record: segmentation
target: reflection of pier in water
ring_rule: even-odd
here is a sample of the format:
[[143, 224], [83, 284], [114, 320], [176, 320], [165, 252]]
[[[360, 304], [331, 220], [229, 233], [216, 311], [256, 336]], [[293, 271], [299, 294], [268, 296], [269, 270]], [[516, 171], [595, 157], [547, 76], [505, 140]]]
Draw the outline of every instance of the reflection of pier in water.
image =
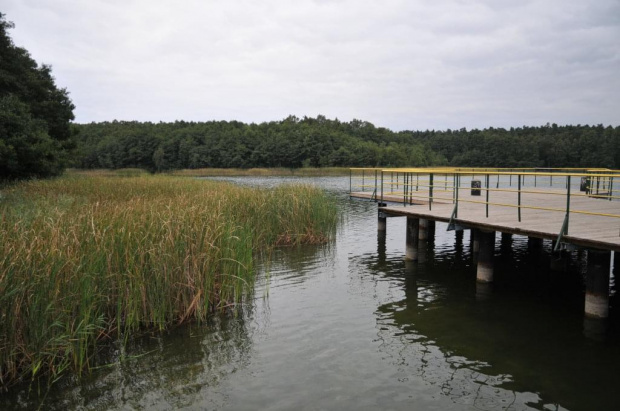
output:
[[[405, 258], [414, 261], [419, 259], [418, 242], [428, 237], [427, 229], [437, 222], [447, 222], [450, 230], [472, 230], [478, 255], [476, 280], [481, 283], [494, 282], [494, 259], [496, 231], [500, 233], [507, 243], [512, 235], [527, 235], [532, 248], [542, 248], [544, 239], [553, 241], [557, 256], [552, 263], [555, 269], [563, 267], [569, 252], [586, 250], [589, 259], [586, 280], [585, 316], [592, 318], [607, 318], [609, 314], [609, 288], [614, 252], [620, 252], [620, 200], [618, 185], [620, 170], [596, 169], [520, 169], [407, 168], [403, 169], [351, 169], [349, 196], [357, 198], [369, 198], [379, 203], [378, 220], [378, 232], [385, 231], [387, 217], [406, 217], [406, 231]], [[354, 173], [361, 173], [361, 184], [353, 184]]]
[[[378, 333], [382, 348], [398, 368], [400, 380], [405, 381], [420, 377], [427, 383], [441, 387], [443, 393], [456, 403], [474, 406], [478, 409], [500, 409], [550, 406], [555, 410], [557, 401], [569, 409], [597, 408], [599, 400], [607, 401], [608, 393], [614, 391], [616, 378], [601, 371], [601, 360], [618, 362], [618, 348], [593, 344], [583, 336], [584, 324], [579, 321], [582, 293], [580, 281], [584, 262], [578, 258], [568, 261], [569, 271], [562, 274], [549, 269], [549, 254], [528, 243], [526, 238], [505, 236], [499, 241], [495, 290], [491, 292], [489, 284], [476, 283], [474, 241], [462, 231], [454, 234], [454, 244], [450, 253], [435, 249], [433, 239], [419, 244], [419, 253], [428, 257], [415, 263], [387, 253], [385, 233], [379, 233], [376, 255], [368, 254], [350, 260], [352, 266], [365, 266], [371, 269], [359, 272], [379, 272], [374, 281], [388, 281], [404, 295], [377, 307]], [[585, 393], [565, 388], [579, 386], [582, 380], [597, 375], [596, 392]], [[605, 370], [618, 370], [618, 363], [605, 365]], [[525, 275], [524, 268], [533, 266], [533, 270]], [[564, 281], [557, 282], [558, 275], [565, 276]], [[532, 283], [540, 287], [532, 292]], [[591, 327], [587, 321], [586, 332]]]

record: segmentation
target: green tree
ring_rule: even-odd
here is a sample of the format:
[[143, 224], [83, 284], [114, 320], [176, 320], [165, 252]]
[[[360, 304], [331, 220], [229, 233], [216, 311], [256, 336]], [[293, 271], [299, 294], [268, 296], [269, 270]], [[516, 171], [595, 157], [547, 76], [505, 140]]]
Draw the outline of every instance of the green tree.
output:
[[73, 110], [74, 106], [69, 98], [67, 90], [57, 88], [49, 66], [45, 65], [40, 66], [33, 60], [25, 49], [15, 46], [7, 31], [14, 25], [6, 20], [4, 14], [0, 13], [0, 179], [10, 179], [53, 176], [62, 173], [68, 161], [68, 154], [75, 146], [70, 122], [74, 119]]

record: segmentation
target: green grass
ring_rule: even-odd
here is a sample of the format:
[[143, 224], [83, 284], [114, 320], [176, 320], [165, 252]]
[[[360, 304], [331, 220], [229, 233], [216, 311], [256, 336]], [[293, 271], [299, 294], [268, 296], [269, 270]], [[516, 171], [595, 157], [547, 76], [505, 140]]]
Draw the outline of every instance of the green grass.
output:
[[300, 185], [264, 190], [246, 188], [224, 183], [167, 176], [151, 176], [131, 171], [128, 177], [103, 173], [73, 174], [53, 180], [26, 182], [5, 187], [0, 198], [0, 386], [7, 387], [15, 382], [44, 375], [54, 378], [68, 370], [80, 374], [93, 366], [93, 358], [102, 340], [125, 338], [145, 329], [164, 329], [174, 324], [189, 321], [204, 321], [211, 313], [234, 308], [253, 290], [254, 256], [275, 246], [325, 242], [334, 230], [337, 216], [334, 203], [318, 188]]

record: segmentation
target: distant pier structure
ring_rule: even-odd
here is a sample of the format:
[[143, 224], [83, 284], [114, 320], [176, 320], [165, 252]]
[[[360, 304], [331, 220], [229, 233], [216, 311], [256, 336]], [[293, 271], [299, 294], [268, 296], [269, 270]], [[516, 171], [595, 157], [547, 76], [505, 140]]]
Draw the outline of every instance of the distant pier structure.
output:
[[593, 318], [607, 318], [609, 311], [609, 284], [615, 253], [620, 252], [620, 170], [601, 169], [501, 168], [351, 168], [349, 196], [378, 202], [378, 231], [386, 231], [386, 218], [399, 216], [406, 217], [406, 229], [405, 260], [417, 261], [419, 254], [418, 246], [421, 239], [433, 232], [432, 228], [437, 221], [448, 223], [448, 230], [472, 230], [474, 250], [478, 252], [477, 265], [477, 282], [482, 283], [493, 283], [493, 260], [496, 232], [508, 237], [513, 234], [527, 236], [530, 246], [542, 248], [543, 240], [553, 240], [553, 250], [561, 255], [576, 249], [587, 250], [588, 264], [586, 280], [585, 316]]

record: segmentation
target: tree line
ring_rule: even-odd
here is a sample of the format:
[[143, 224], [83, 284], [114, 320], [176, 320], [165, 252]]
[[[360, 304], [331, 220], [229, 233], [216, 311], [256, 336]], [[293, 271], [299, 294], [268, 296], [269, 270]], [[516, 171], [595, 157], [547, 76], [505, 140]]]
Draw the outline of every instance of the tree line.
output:
[[407, 131], [396, 132], [359, 120], [344, 122], [320, 115], [315, 118], [290, 116], [281, 121], [250, 124], [234, 121], [186, 122], [161, 123], [117, 121], [74, 125], [78, 139], [78, 149], [74, 166], [82, 168], [120, 168], [135, 167], [155, 171], [214, 167], [221, 168], [286, 167], [290, 168], [338, 166], [347, 167], [413, 167], [441, 165], [483, 167], [597, 167], [620, 168], [620, 127], [579, 125], [575, 126], [548, 125], [537, 127], [445, 130]]
[[187, 122], [179, 121], [173, 123], [107, 122], [75, 125], [79, 139], [76, 167], [85, 168], [116, 168], [137, 167], [155, 171], [212, 167], [221, 168], [285, 167], [290, 168], [311, 167], [371, 165], [398, 166], [424, 166], [440, 163], [445, 160], [431, 150], [427, 144], [407, 139], [385, 128], [378, 128], [367, 122], [356, 120], [348, 122], [327, 119], [320, 115], [315, 118], [290, 116], [281, 121], [256, 124], [246, 124], [236, 121]]

